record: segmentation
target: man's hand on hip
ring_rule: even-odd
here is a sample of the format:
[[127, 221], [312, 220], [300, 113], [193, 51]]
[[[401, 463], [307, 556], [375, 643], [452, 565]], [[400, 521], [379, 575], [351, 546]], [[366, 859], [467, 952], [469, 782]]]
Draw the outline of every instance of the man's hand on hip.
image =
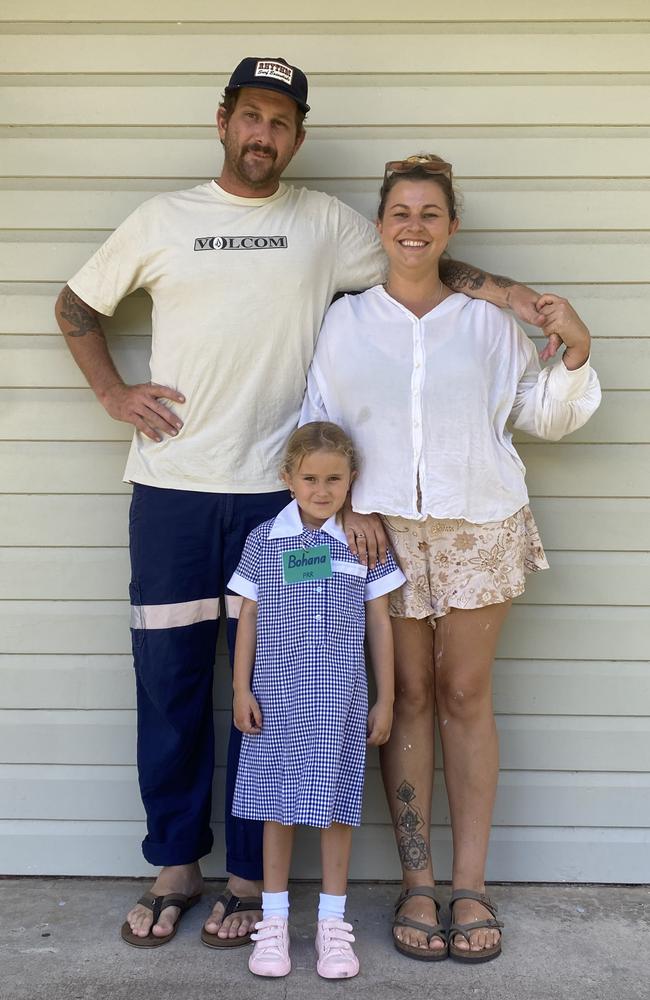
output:
[[176, 436], [184, 424], [168, 407], [159, 401], [165, 399], [180, 403], [185, 403], [185, 397], [174, 389], [153, 383], [144, 383], [130, 386], [118, 381], [105, 390], [100, 397], [100, 401], [110, 416], [117, 420], [130, 423], [138, 430], [153, 441], [162, 441], [164, 435]]

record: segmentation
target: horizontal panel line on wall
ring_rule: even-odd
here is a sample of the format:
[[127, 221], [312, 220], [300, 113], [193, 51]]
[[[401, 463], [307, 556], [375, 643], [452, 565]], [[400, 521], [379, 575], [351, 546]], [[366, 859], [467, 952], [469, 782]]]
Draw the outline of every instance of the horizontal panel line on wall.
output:
[[[2, 176], [118, 177], [153, 177], [188, 178], [188, 173], [200, 180], [214, 175], [223, 160], [216, 138], [174, 140], [94, 139], [72, 142], [65, 139], [25, 139], [1, 139]], [[650, 157], [650, 136], [630, 139], [590, 138], [566, 138], [560, 135], [553, 138], [460, 138], [453, 136], [437, 144], [437, 150], [453, 163], [456, 172], [467, 177], [506, 178], [584, 178], [648, 177]], [[387, 158], [385, 139], [340, 139], [306, 142], [286, 172], [287, 179], [312, 175], [332, 177], [375, 177]], [[390, 157], [409, 156], [413, 151], [413, 140], [400, 139], [391, 143]], [[373, 97], [374, 115], [379, 102]]]
[[[553, 287], [541, 282], [537, 287], [539, 291], [557, 291], [568, 297], [599, 342], [622, 330], [626, 333], [624, 339], [650, 338], [650, 282], [636, 283], [569, 283], [563, 282]], [[0, 282], [0, 333], [11, 336], [29, 335], [61, 337], [54, 316], [54, 305], [62, 283]], [[106, 319], [105, 326], [109, 336], [129, 335], [151, 337], [151, 300], [144, 291], [139, 291], [120, 302], [114, 317]], [[532, 327], [528, 327], [529, 333], [538, 334]], [[2, 340], [3, 346], [10, 342]]]
[[[81, 612], [85, 604], [93, 604], [99, 601], [108, 606], [123, 604], [124, 597], [118, 596], [106, 596], [96, 587], [89, 587], [90, 596], [78, 596], [74, 592], [59, 598], [50, 595], [46, 586], [32, 597], [18, 590], [6, 593], [0, 598], [0, 603], [18, 601], [27, 607], [31, 604], [40, 604], [45, 601], [53, 605], [66, 604], [72, 601], [80, 605]], [[526, 594], [514, 599], [514, 606], [532, 608], [545, 608], [549, 609], [563, 607], [577, 610], [598, 608], [607, 609], [648, 609], [648, 601], [642, 593], [637, 601], [624, 598], [617, 602], [598, 600], [565, 600], [559, 603], [533, 599], [527, 595], [535, 578], [528, 578]], [[555, 579], [552, 588], [550, 581], [545, 589], [553, 589], [560, 594], [565, 580]], [[595, 583], [595, 588], [606, 589], [607, 583], [604, 579]], [[125, 594], [128, 589], [128, 580], [120, 590]], [[125, 614], [124, 619], [128, 626], [129, 615]], [[78, 579], [78, 585], [82, 585], [83, 581]], [[632, 589], [636, 585], [630, 584]]]
[[[344, 19], [319, 20], [308, 8], [293, 8], [294, 18], [288, 20], [279, 12], [265, 11], [265, 17], [254, 18], [246, 9], [237, 9], [238, 19], [220, 16], [217, 8], [212, 17], [183, 17], [182, 21], [158, 16], [145, 18], [146, 10], [134, 11], [134, 17], [117, 19], [107, 16], [98, 22], [83, 17], [56, 21], [11, 19], [0, 16], [4, 34], [100, 34], [167, 35], [182, 36], [188, 34], [231, 34], [257, 32], [308, 34], [332, 33], [371, 34], [408, 33], [416, 29], [418, 33], [447, 34], [514, 34], [606, 34], [610, 36], [629, 32], [629, 25], [634, 24], [636, 31], [650, 31], [650, 21], [645, 17], [624, 17], [617, 8], [617, 17], [596, 18], [592, 14], [582, 17], [574, 10], [561, 16], [544, 11], [546, 17], [526, 16], [526, 11], [518, 10], [519, 17], [500, 16], [498, 10], [491, 9], [489, 17], [449, 16], [449, 9], [444, 17], [437, 15], [435, 10], [423, 8], [417, 15], [414, 10], [399, 12], [405, 16], [396, 19], [394, 8], [390, 13], [390, 18], [378, 15], [376, 20], [370, 20], [362, 9], [356, 14], [350, 10]], [[106, 15], [112, 12], [104, 7]]]
[[[516, 247], [518, 251], [527, 249], [549, 248], [556, 252], [570, 246], [580, 246], [582, 253], [599, 245], [607, 249], [611, 247], [647, 249], [650, 244], [647, 237], [650, 227], [621, 230], [617, 228], [604, 228], [593, 223], [589, 228], [578, 230], [572, 237], [573, 230], [545, 230], [536, 228], [514, 229], [489, 229], [461, 230], [450, 239], [447, 252], [451, 257], [456, 256], [461, 249], [476, 248], [498, 249]], [[94, 252], [112, 232], [112, 228], [71, 228], [56, 229], [0, 227], [0, 250], [16, 250], [23, 246], [31, 250], [53, 249], [63, 251], [68, 247], [78, 247], [88, 253]], [[556, 236], [561, 232], [564, 242], [559, 248]], [[2, 284], [11, 284], [13, 279], [5, 279]], [[641, 280], [648, 285], [647, 275]], [[15, 240], [21, 240], [17, 248]]]
[[[34, 494], [28, 497], [15, 495], [0, 495], [0, 544], [39, 547], [91, 546], [122, 547], [128, 543], [127, 527], [130, 498], [128, 493], [117, 495], [72, 493], [63, 495]], [[535, 498], [532, 503], [533, 511], [547, 550], [604, 551], [650, 551], [650, 500], [572, 498]]]
[[[637, 499], [642, 500], [650, 497], [650, 448], [646, 445], [584, 445], [557, 444], [533, 446], [523, 445], [519, 449], [528, 470], [528, 492], [532, 498]], [[8, 476], [3, 489], [6, 494], [43, 494], [63, 495], [80, 493], [110, 495], [129, 493], [130, 487], [121, 481], [128, 448], [121, 442], [94, 442], [88, 447], [75, 442], [0, 442], [0, 455], [6, 464]], [[564, 462], [560, 461], [560, 448], [567, 449]], [[573, 462], [575, 469], [568, 468], [566, 461]], [[627, 456], [628, 449], [633, 449], [637, 453]]]
[[[650, 74], [649, 70], [550, 70], [546, 72], [497, 70], [480, 71], [462, 70], [441, 71], [428, 65], [423, 71], [385, 72], [363, 72], [349, 71], [313, 72], [306, 68], [309, 78], [311, 99], [332, 90], [376, 88], [385, 85], [387, 80], [397, 89], [400, 79], [406, 79], [409, 87], [467, 87], [484, 83], [492, 88], [533, 87], [543, 89], [551, 78], [554, 86], [581, 87], [603, 87], [620, 80], [623, 87], [642, 87], [648, 85]], [[57, 72], [0, 72], [0, 83], [8, 90], [48, 89], [77, 90], [95, 87], [104, 91], [112, 89], [152, 89], [210, 91], [212, 100], [219, 100], [232, 66], [224, 73], [197, 71], [178, 72], [78, 71], [62, 68]], [[83, 95], [79, 94], [76, 98], [83, 103]], [[48, 96], [44, 93], [44, 102], [49, 103]]]
[[[648, 734], [650, 730], [650, 718], [622, 717], [542, 716], [505, 716], [497, 715], [503, 766], [511, 770], [605, 771], [648, 772]], [[58, 710], [34, 712], [7, 710], [2, 713], [2, 728], [0, 732], [0, 752], [5, 763], [18, 764], [136, 764], [135, 711], [109, 712], [102, 710], [87, 712]], [[229, 710], [217, 713], [215, 729], [216, 762], [222, 766], [226, 764], [231, 715]], [[377, 765], [378, 753], [371, 747], [368, 760]]]
[[[488, 881], [634, 883], [650, 881], [648, 834], [641, 830], [619, 829], [614, 840], [608, 828], [498, 828], [492, 835], [487, 864]], [[139, 876], [151, 878], [153, 869], [142, 858], [141, 841], [145, 830], [143, 822], [125, 823], [108, 826], [102, 823], [50, 821], [46, 823], [7, 821], [0, 824], [0, 840], [7, 873], [36, 875]], [[360, 827], [353, 839], [351, 870], [355, 879], [386, 881], [400, 877], [392, 830], [388, 825]], [[293, 870], [296, 877], [321, 880], [317, 831], [301, 830], [296, 843]], [[432, 853], [436, 871], [442, 880], [449, 879], [451, 872], [451, 850], [449, 830], [445, 827], [434, 827], [432, 831]], [[215, 824], [216, 848], [201, 866], [208, 878], [223, 877], [225, 870], [223, 851], [223, 827]], [[567, 984], [560, 976], [560, 987]]]
[[[47, 553], [59, 553], [63, 550], [72, 557], [77, 553], [99, 553], [120, 551], [121, 552], [128, 552], [128, 542], [123, 541], [108, 545], [103, 542], [97, 543], [90, 542], [82, 545], [67, 544], [63, 542], [50, 544], [27, 545], [19, 543], [7, 543], [0, 540], [0, 557], [4, 551], [22, 553], [27, 556], [36, 549], [40, 552]], [[650, 558], [648, 551], [644, 548], [636, 549], [599, 549], [597, 553], [602, 553], [608, 556], [628, 554], [632, 555], [637, 554], [641, 556]], [[579, 548], [569, 548], [555, 549], [544, 544], [545, 553], [550, 556], [563, 554], [569, 556], [584, 555], [586, 550]], [[6, 499], [6, 494], [4, 497], [0, 492], [0, 498]]]
[[[16, 407], [17, 415], [22, 402], [30, 402], [29, 395], [43, 394], [37, 401], [54, 408], [51, 416], [58, 418], [47, 430], [47, 438], [57, 437], [60, 431], [66, 438], [74, 431], [87, 438], [127, 439], [133, 431], [114, 422], [95, 400], [60, 334], [6, 334], [0, 335], [0, 392], [6, 405]], [[599, 320], [595, 301], [584, 319], [591, 322], [594, 337], [591, 360], [599, 375], [605, 399], [593, 422], [580, 429], [564, 444], [592, 440], [604, 442], [610, 433], [613, 440], [633, 443], [642, 438], [650, 423], [645, 418], [650, 388], [650, 337], [616, 338], [597, 336], [621, 328], [608, 309]], [[109, 346], [117, 368], [126, 382], [137, 383], [150, 381], [150, 338], [143, 335], [149, 328], [150, 304], [141, 298], [105, 324]], [[45, 437], [34, 414], [23, 413], [26, 423], [18, 423], [18, 416], [9, 416], [3, 427], [5, 437]], [[540, 350], [544, 343], [537, 328], [528, 327]], [[205, 360], [206, 364], [218, 364], [219, 353], [216, 347], [214, 354]], [[68, 430], [63, 430], [60, 422], [65, 412], [71, 423]], [[476, 263], [478, 253], [464, 256]], [[610, 390], [621, 390], [614, 397], [607, 395]], [[562, 363], [558, 357], [554, 363]]]
[[[1, 547], [0, 552], [0, 599], [30, 601], [123, 601], [128, 591], [130, 568], [127, 548], [41, 548]], [[516, 603], [528, 606], [615, 607], [644, 607], [650, 592], [650, 552], [634, 553], [627, 551], [617, 553], [549, 551], [550, 571], [529, 575], [525, 593]]]
[[[650, 825], [650, 798], [643, 794], [648, 788], [649, 775], [630, 772], [542, 772], [501, 770], [492, 827], [555, 827], [575, 824], [579, 827], [640, 828]], [[4, 803], [3, 819], [41, 821], [45, 820], [142, 821], [144, 814], [138, 788], [136, 767], [128, 765], [99, 766], [85, 765], [0, 765], [0, 794]], [[391, 822], [378, 767], [368, 767], [362, 821], [364, 825]], [[435, 826], [449, 823], [449, 813], [442, 770], [437, 768], [430, 822]], [[214, 774], [212, 818], [217, 823], [224, 815], [225, 767], [217, 767]]]
[[[16, 715], [28, 725], [37, 724], [40, 717], [44, 723], [85, 726], [88, 720], [100, 715], [100, 723], [108, 725], [114, 724], [111, 719], [128, 717], [126, 723], [135, 725], [136, 711], [135, 705], [111, 708], [104, 705], [90, 708], [78, 707], [20, 707], [0, 708], [0, 718], [6, 724], [10, 724]], [[533, 725], [544, 720], [551, 725], [560, 720], [570, 729], [577, 720], [587, 728], [590, 723], [601, 723], [605, 730], [610, 724], [615, 728], [618, 723], [623, 732], [627, 723], [637, 722], [642, 730], [650, 727], [650, 714], [646, 712], [620, 715], [585, 712], [566, 713], [534, 712], [502, 712], [495, 709], [494, 717], [498, 723], [526, 726], [526, 719]], [[220, 723], [230, 717], [230, 709], [226, 707], [214, 707], [213, 714]], [[546, 774], [555, 768], [535, 767], [534, 763], [527, 771]], [[514, 764], [502, 766], [504, 771], [516, 771]], [[130, 762], [118, 761], [115, 766], [131, 766]], [[630, 767], [629, 773], [648, 773], [644, 768], [640, 772]], [[78, 766], [104, 766], [80, 762]], [[372, 767], [379, 767], [378, 759], [373, 758]], [[604, 766], [602, 773], [610, 773]], [[47, 764], [46, 760], [37, 763]]]
[[[617, 281], [646, 283], [650, 271], [650, 242], [646, 234], [621, 233], [615, 236], [594, 233], [591, 241], [579, 235], [572, 239], [564, 236], [560, 243], [549, 233], [507, 235], [495, 233], [490, 240], [476, 234], [465, 236], [460, 232], [450, 247], [450, 254], [460, 259], [470, 259], [473, 265], [504, 274], [515, 274], [519, 281], [533, 285], [539, 283], [556, 284], [559, 280], [601, 282]], [[44, 280], [63, 283], [82, 266], [102, 241], [96, 237], [82, 241], [75, 240], [71, 233], [71, 239], [45, 242], [24, 240], [0, 243], [0, 278], [5, 281]]]
[[[646, 440], [632, 443], [628, 441], [590, 441], [586, 443], [582, 441], [572, 441], [564, 439], [560, 441], [552, 441], [552, 447], [556, 450], [560, 448], [632, 448], [649, 446], [650, 442]], [[115, 444], [116, 440], [123, 441], [127, 443], [131, 441], [131, 434], [126, 438], [76, 438], [66, 441], [56, 438], [29, 437], [29, 444], [80, 444], [103, 445]], [[524, 444], [527, 449], [536, 448], [548, 448], [550, 443], [533, 437], [527, 436]], [[0, 438], [3, 444], [25, 444], [25, 438], [9, 438]], [[646, 494], [642, 494], [641, 498], [644, 498]]]
[[[77, 72], [184, 73], [210, 73], [227, 80], [233, 68], [233, 49], [242, 51], [282, 49], [289, 60], [299, 60], [308, 73], [359, 73], [382, 74], [427, 73], [431, 67], [431, 42], [426, 33], [410, 32], [403, 34], [371, 35], [355, 34], [252, 34], [217, 36], [199, 34], [176, 37], [152, 34], [144, 38], [125, 35], [58, 35], [56, 47], [43, 34], [0, 36], [0, 60], [6, 73], [57, 73], [62, 65]], [[474, 34], [468, 47], [466, 34], [445, 34], [445, 44], [436, 48], [436, 72], [486, 73], [508, 73], [647, 72], [650, 53], [650, 35], [642, 31], [616, 34], [616, 46], [608, 34], [581, 32], [578, 46], [573, 35], [560, 33], [500, 35], [489, 32]]]
[[[98, 492], [85, 494], [69, 493], [59, 490], [42, 490], [38, 491], [26, 489], [0, 493], [0, 496], [23, 497], [41, 496], [48, 497], [65, 497], [79, 495], [89, 495], [110, 498], [123, 496], [127, 492], [128, 486], [123, 489], [104, 489]], [[538, 494], [528, 489], [530, 499], [581, 499], [595, 501], [603, 499], [602, 493], [585, 494], [579, 497], [573, 494], [564, 497], [551, 494]], [[632, 494], [623, 495], [607, 494], [606, 500], [638, 500], [643, 501], [650, 498], [650, 492], [646, 493]]]
[[[134, 431], [130, 425], [113, 420], [99, 404], [89, 390], [59, 386], [55, 388], [32, 385], [28, 387], [0, 387], [0, 440], [129, 441]], [[637, 367], [628, 369], [638, 375], [638, 381], [646, 384], [649, 390], [625, 389], [604, 391], [601, 407], [586, 425], [564, 439], [568, 443], [606, 443], [650, 443], [650, 363], [645, 376], [640, 354]], [[606, 362], [595, 357], [593, 361], [604, 385], [617, 374], [609, 371]], [[536, 439], [519, 432], [515, 435], [515, 443], [535, 443]], [[622, 357], [614, 361], [623, 374], [628, 352], [621, 351]], [[0, 363], [11, 364], [11, 355], [3, 358], [2, 341], [0, 337]]]
[[[568, 607], [561, 606], [531, 607], [516, 605], [510, 614], [501, 637], [498, 656], [519, 659], [549, 658], [564, 659], [573, 654], [596, 660], [647, 661], [647, 651], [650, 646], [650, 615], [646, 609], [629, 607]], [[0, 605], [4, 650], [9, 653], [19, 652], [48, 653], [128, 654], [132, 650], [128, 626], [129, 608], [126, 602], [21, 601], [2, 601]]]
[[[580, 715], [585, 712], [592, 716], [650, 716], [650, 676], [646, 662], [580, 660], [581, 650], [576, 650], [577, 658], [570, 660], [517, 659], [497, 658], [494, 669], [494, 709], [501, 715]], [[132, 659], [129, 655], [62, 655], [46, 654], [13, 654], [0, 657], [0, 704], [3, 709], [84, 709], [121, 710], [135, 708], [135, 681]], [[224, 634], [222, 630], [217, 649], [213, 691], [215, 708], [230, 710], [232, 677], [225, 650]]]
[[[493, 4], [487, 18], [484, 0], [468, 0], [450, 16], [449, 5], [438, 0], [411, 0], [408, 10], [400, 10], [400, 20], [406, 23], [425, 21], [463, 24], [468, 22], [489, 23], [509, 22], [542, 24], [600, 22], [613, 25], [630, 20], [648, 21], [646, 0], [619, 0], [614, 14], [609, 0], [573, 0], [569, 17], [566, 2], [553, 0], [545, 4], [543, 19], [537, 9], [529, 15], [522, 11], [522, 0], [499, 0], [498, 6]], [[233, 10], [204, 0], [160, 0], [146, 11], [128, 0], [108, 0], [102, 6], [103, 19], [92, 22], [100, 25], [105, 21], [142, 24], [184, 20], [218, 24], [233, 22]], [[290, 0], [277, 0], [271, 10], [266, 0], [247, 0], [246, 5], [237, 9], [237, 20], [245, 24], [303, 21], [308, 24], [322, 22], [322, 11], [317, 7]], [[0, 21], [29, 23], [35, 27], [41, 22], [49, 23], [52, 18], [51, 2], [47, 0], [4, 0], [0, 13]], [[326, 10], [331, 20], [354, 24], [368, 21], [368, 12], [361, 7], [354, 9], [347, 0], [331, 0]], [[87, 0], [60, 0], [56, 10], [60, 21], [87, 23], [89, 12]], [[372, 7], [373, 18], [379, 22], [394, 22], [396, 12], [394, 3], [389, 0], [374, 0]]]

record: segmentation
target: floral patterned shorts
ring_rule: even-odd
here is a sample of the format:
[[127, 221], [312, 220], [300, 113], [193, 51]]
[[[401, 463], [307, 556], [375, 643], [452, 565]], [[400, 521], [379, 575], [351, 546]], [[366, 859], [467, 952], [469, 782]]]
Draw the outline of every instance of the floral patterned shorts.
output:
[[530, 509], [527, 505], [503, 521], [474, 524], [461, 519], [437, 519], [430, 517], [420, 521], [391, 516], [384, 517], [393, 552], [408, 581], [390, 595], [390, 616], [419, 619], [428, 618], [434, 628], [436, 618], [446, 615], [450, 608], [472, 609], [504, 602], [519, 595], [525, 590], [525, 574], [546, 569], [548, 565], [537, 527]]

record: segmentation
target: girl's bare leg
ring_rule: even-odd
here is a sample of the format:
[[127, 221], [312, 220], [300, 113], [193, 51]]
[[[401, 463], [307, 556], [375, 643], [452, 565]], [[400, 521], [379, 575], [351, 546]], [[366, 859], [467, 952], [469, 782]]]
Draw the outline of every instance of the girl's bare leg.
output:
[[[438, 717], [444, 757], [444, 770], [451, 818], [454, 855], [452, 881], [453, 888], [467, 888], [484, 893], [485, 867], [498, 774], [498, 742], [492, 703], [492, 666], [500, 631], [511, 606], [510, 601], [474, 610], [453, 609], [437, 622], [434, 645], [435, 653], [435, 687]], [[480, 903], [464, 900], [455, 904], [453, 918], [459, 924], [492, 916]], [[482, 950], [498, 943], [499, 931], [482, 928], [469, 935], [472, 950]], [[464, 939], [457, 935], [454, 944], [461, 949], [470, 947]]]
[[329, 828], [322, 829], [321, 836], [322, 891], [327, 894], [341, 896], [346, 894], [351, 850], [353, 827], [333, 822]]
[[[395, 655], [395, 696], [393, 728], [389, 742], [379, 749], [383, 780], [391, 814], [402, 868], [404, 888], [434, 884], [430, 845], [430, 823], [434, 760], [434, 632], [426, 620], [392, 618]], [[434, 926], [437, 922], [433, 900], [420, 896], [406, 901], [400, 910], [400, 915]], [[394, 933], [397, 939], [415, 947], [438, 949], [444, 946], [439, 939], [433, 939], [428, 946], [425, 932], [405, 927], [396, 927]]]
[[295, 828], [274, 822], [265, 822], [263, 834], [263, 854], [264, 892], [282, 892], [287, 891]]

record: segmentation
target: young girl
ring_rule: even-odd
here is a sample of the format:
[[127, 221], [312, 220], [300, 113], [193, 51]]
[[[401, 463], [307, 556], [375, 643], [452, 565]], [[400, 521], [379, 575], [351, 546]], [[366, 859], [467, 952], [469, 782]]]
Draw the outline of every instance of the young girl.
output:
[[[249, 969], [259, 976], [284, 976], [290, 972], [288, 925], [288, 881], [295, 825], [321, 827], [322, 887], [318, 913], [317, 970], [324, 979], [356, 976], [360, 966], [352, 948], [352, 927], [344, 919], [352, 827], [360, 824], [366, 744], [382, 745], [390, 735], [394, 694], [392, 641], [387, 596], [405, 580], [392, 557], [369, 572], [350, 551], [338, 519], [357, 469], [352, 441], [338, 426], [327, 422], [314, 422], [297, 429], [288, 442], [282, 476], [295, 499], [276, 516], [250, 533], [238, 567], [228, 586], [243, 597], [235, 649], [233, 710], [235, 724], [243, 734], [232, 814], [264, 822], [264, 882], [262, 922], [257, 923]], [[363, 633], [368, 637], [377, 690], [377, 702], [368, 714]]]

